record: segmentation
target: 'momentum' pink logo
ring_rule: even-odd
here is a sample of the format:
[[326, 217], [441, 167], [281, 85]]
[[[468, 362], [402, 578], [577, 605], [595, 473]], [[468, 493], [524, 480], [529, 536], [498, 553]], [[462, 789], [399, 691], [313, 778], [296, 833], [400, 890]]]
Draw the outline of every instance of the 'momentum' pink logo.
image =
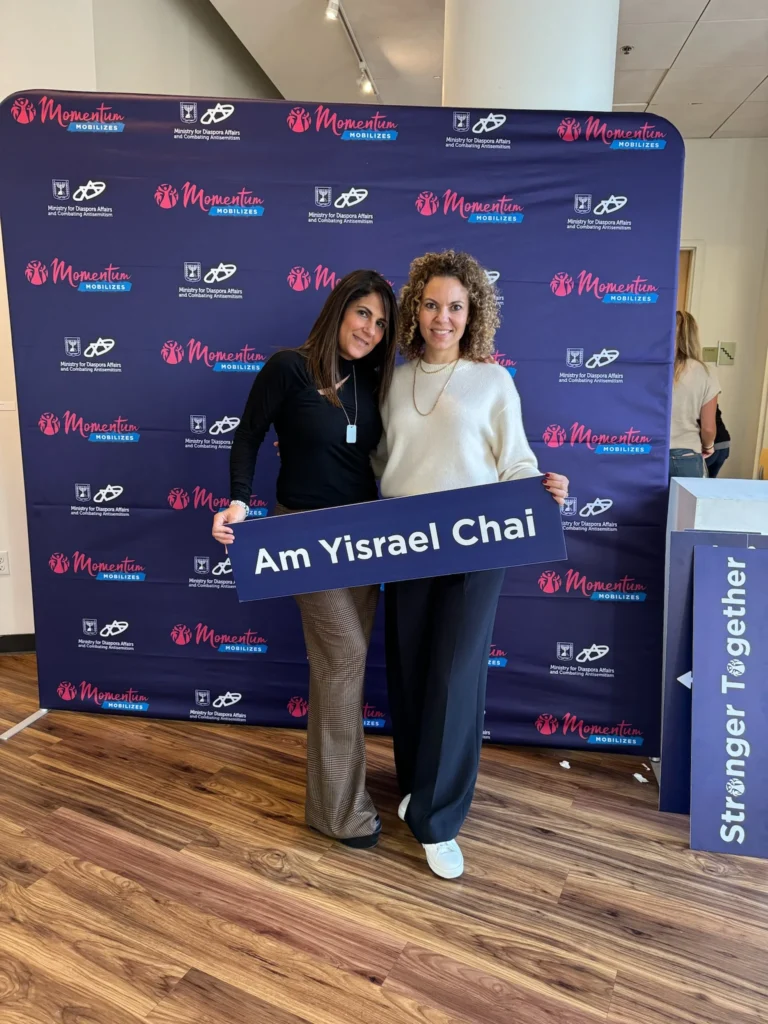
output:
[[[607, 295], [617, 294], [636, 295], [647, 295], [658, 294], [658, 287], [648, 282], [648, 280], [640, 276], [628, 282], [619, 283], [610, 281], [603, 281], [591, 272], [583, 270], [577, 275], [578, 286], [577, 295], [591, 294], [599, 301], [603, 301]], [[566, 297], [572, 293], [574, 286], [574, 279], [564, 271], [555, 274], [550, 284], [551, 291], [558, 297]]]
[[[504, 195], [490, 202], [485, 202], [469, 200], [451, 189], [447, 189], [443, 195], [443, 214], [447, 216], [452, 213], [458, 213], [463, 219], [468, 220], [474, 215], [495, 213], [500, 214], [522, 213], [525, 209], [523, 205]], [[419, 194], [415, 202], [417, 210], [424, 216], [432, 216], [438, 212], [440, 201], [434, 192], [424, 191]]]
[[[52, 283], [66, 283], [77, 289], [81, 283], [96, 282], [131, 282], [131, 275], [121, 270], [119, 266], [110, 264], [100, 270], [77, 270], [70, 264], [55, 257], [50, 264]], [[33, 260], [28, 263], [25, 269], [25, 276], [30, 283], [37, 285], [44, 284], [48, 277], [48, 268], [40, 260]]]
[[[106, 423], [84, 421], [83, 416], [67, 410], [63, 416], [64, 433], [78, 433], [86, 439], [95, 433], [111, 433], [126, 434], [139, 432], [139, 427], [122, 417], [118, 417], [113, 421]], [[46, 412], [41, 415], [38, 421], [39, 428], [44, 435], [52, 436], [58, 433], [60, 428], [60, 420], [54, 413]]]
[[208, 645], [217, 650], [223, 645], [228, 644], [246, 645], [250, 646], [263, 644], [267, 641], [256, 632], [250, 629], [241, 634], [219, 634], [211, 627], [203, 623], [197, 623], [193, 632], [186, 624], [177, 624], [171, 631], [171, 639], [178, 645], [183, 646], [189, 643], [194, 639], [195, 645]]
[[[63, 110], [60, 102], [44, 95], [38, 102], [41, 116], [41, 123], [52, 120], [65, 127], [78, 122], [86, 123], [115, 124], [125, 122], [125, 116], [115, 112], [112, 107], [102, 103], [91, 112], [73, 108]], [[25, 98], [19, 98], [12, 103], [11, 112], [15, 120], [19, 123], [26, 124], [34, 120], [36, 111], [33, 102]]]
[[587, 120], [585, 135], [585, 140], [599, 140], [608, 146], [614, 141], [638, 140], [643, 141], [658, 141], [666, 138], [666, 133], [657, 129], [654, 125], [647, 122], [637, 128], [631, 129], [609, 128], [607, 123], [603, 121], [600, 117], [590, 116]]
[[[588, 740], [591, 735], [603, 736], [642, 737], [643, 731], [636, 728], [630, 723], [623, 720], [613, 725], [585, 724], [584, 720], [568, 713], [563, 716], [562, 725], [562, 734], [577, 733], [583, 739]], [[561, 724], [553, 714], [543, 713], [536, 719], [535, 724], [538, 731], [544, 735], [551, 735], [558, 731]]]
[[[303, 266], [295, 266], [290, 271], [287, 277], [288, 285], [295, 291], [301, 292], [311, 287], [313, 279], [308, 271]], [[317, 265], [314, 272], [314, 288], [318, 291], [324, 288], [333, 289], [339, 281], [339, 275], [324, 265]]]
[[[633, 577], [625, 576], [612, 582], [608, 581], [591, 579], [574, 569], [568, 569], [565, 574], [565, 593], [577, 592], [588, 598], [597, 593], [617, 593], [634, 594], [647, 593], [646, 585], [640, 583]], [[546, 594], [556, 594], [563, 585], [562, 577], [552, 570], [545, 570], [540, 576], [538, 581], [539, 589]]]
[[[231, 500], [227, 497], [217, 497], [204, 487], [195, 486], [191, 494], [183, 488], [179, 487], [172, 488], [168, 496], [168, 503], [173, 510], [185, 510], [191, 503], [194, 509], [203, 508], [213, 512], [219, 511], [229, 506]], [[262, 508], [268, 506], [265, 501], [252, 495], [249, 501], [250, 508]]]
[[[397, 129], [397, 124], [378, 112], [364, 119], [343, 118], [321, 103], [315, 110], [315, 129], [318, 133], [323, 130], [331, 130], [336, 136], [341, 137], [345, 132], [366, 131], [391, 131]], [[295, 107], [288, 113], [287, 122], [291, 130], [298, 133], [303, 133], [311, 127], [312, 122], [311, 115], [303, 107]]]
[[[264, 205], [264, 200], [254, 194], [251, 190], [244, 188], [233, 194], [225, 195], [214, 193], [208, 193], [202, 188], [188, 180], [182, 187], [181, 199], [184, 207], [196, 206], [205, 213], [209, 212], [212, 207], [223, 206], [255, 207]], [[158, 186], [155, 191], [155, 200], [162, 209], [171, 209], [177, 204], [179, 197], [178, 191], [171, 185], [165, 183]]]
[[[570, 439], [570, 445], [585, 444], [589, 450], [595, 450], [598, 445], [616, 445], [625, 444], [630, 445], [651, 444], [652, 438], [641, 433], [633, 428], [629, 428], [626, 432], [618, 435], [610, 435], [596, 432], [582, 424], [576, 422], [571, 426]], [[567, 442], [568, 436], [565, 429], [561, 425], [553, 424], [546, 428], [542, 436], [548, 447], [558, 448]]]
[[[148, 698], [132, 688], [122, 693], [114, 693], [107, 691], [101, 691], [96, 687], [83, 680], [80, 685], [80, 701], [85, 702], [90, 701], [101, 707], [105, 700], [126, 703], [148, 703]], [[69, 701], [74, 699], [78, 696], [76, 687], [70, 682], [66, 681], [61, 683], [57, 689], [58, 695], [63, 699]]]
[[[203, 362], [210, 370], [218, 363], [226, 363], [239, 362], [243, 363], [262, 362], [266, 361], [266, 356], [247, 345], [236, 351], [217, 350], [196, 339], [192, 338], [186, 343], [188, 363]], [[164, 361], [171, 365], [177, 365], [183, 362], [185, 354], [183, 346], [175, 340], [168, 340], [161, 346], [161, 355]]]
[[[82, 552], [75, 551], [72, 558], [72, 569], [75, 574], [80, 573], [94, 577], [101, 573], [141, 573], [146, 572], [146, 567], [127, 557], [116, 563], [99, 562]], [[54, 573], [63, 574], [70, 569], [70, 559], [61, 552], [56, 552], [49, 558], [49, 566]]]

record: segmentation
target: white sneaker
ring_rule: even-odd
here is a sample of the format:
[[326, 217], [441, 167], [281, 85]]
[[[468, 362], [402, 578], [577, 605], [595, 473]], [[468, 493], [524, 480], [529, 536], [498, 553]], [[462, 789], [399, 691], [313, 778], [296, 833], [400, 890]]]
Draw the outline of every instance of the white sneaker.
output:
[[445, 879], [454, 879], [462, 875], [464, 870], [464, 862], [462, 853], [458, 844], [455, 840], [433, 844], [422, 844], [425, 851], [429, 867], [438, 876]]
[[406, 816], [407, 809], [411, 798], [411, 794], [407, 794], [402, 800], [398, 808], [398, 817], [404, 821]]

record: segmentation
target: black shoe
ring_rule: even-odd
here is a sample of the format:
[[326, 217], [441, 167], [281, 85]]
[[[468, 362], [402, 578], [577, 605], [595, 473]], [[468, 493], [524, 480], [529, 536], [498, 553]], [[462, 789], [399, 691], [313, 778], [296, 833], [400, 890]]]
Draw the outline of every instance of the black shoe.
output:
[[376, 821], [376, 830], [372, 833], [368, 835], [360, 837], [346, 838], [339, 839], [340, 843], [348, 847], [355, 849], [369, 849], [375, 847], [378, 843], [381, 831], [381, 820], [377, 816]]

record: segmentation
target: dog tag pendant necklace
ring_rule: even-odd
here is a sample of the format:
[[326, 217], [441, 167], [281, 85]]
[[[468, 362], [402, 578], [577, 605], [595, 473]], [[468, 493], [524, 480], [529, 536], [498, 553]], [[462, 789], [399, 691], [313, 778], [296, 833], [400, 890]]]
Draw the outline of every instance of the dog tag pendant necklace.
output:
[[346, 435], [346, 441], [349, 445], [356, 443], [357, 435], [358, 404], [356, 386], [356, 377], [355, 368], [353, 365], [352, 369], [355, 403], [355, 417], [354, 422], [350, 422], [346, 409], [342, 403], [342, 408], [345, 414], [347, 420]]

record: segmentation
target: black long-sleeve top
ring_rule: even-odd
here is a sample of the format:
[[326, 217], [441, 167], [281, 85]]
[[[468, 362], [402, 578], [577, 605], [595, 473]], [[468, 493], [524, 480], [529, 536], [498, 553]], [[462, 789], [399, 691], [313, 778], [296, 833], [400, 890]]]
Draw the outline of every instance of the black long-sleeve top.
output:
[[[377, 488], [369, 457], [381, 438], [382, 425], [378, 407], [376, 372], [367, 359], [352, 362], [339, 358], [340, 377], [346, 380], [337, 392], [344, 409], [337, 407], [321, 395], [308, 370], [305, 357], [298, 350], [284, 350], [272, 355], [254, 381], [241, 421], [234, 436], [230, 459], [230, 498], [249, 502], [258, 451], [271, 424], [275, 426], [279, 442], [281, 466], [277, 482], [277, 501], [289, 509], [309, 510], [362, 502], [377, 499]], [[347, 443], [347, 425], [355, 422], [355, 380], [357, 396], [357, 437], [354, 443]]]

